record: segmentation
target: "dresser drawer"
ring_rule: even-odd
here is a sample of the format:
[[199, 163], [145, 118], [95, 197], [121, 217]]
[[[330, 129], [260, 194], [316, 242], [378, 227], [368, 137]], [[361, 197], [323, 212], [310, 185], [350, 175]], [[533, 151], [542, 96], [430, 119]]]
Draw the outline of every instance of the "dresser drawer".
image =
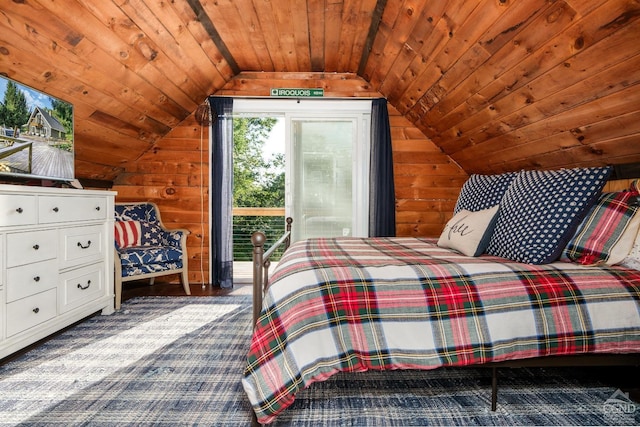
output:
[[102, 260], [105, 256], [104, 250], [105, 228], [101, 225], [89, 226], [71, 228], [65, 228], [60, 230], [60, 254], [59, 258], [60, 268], [65, 268]]
[[11, 233], [7, 233], [7, 248], [11, 248], [7, 252], [7, 268], [56, 258], [58, 249], [58, 230], [40, 230], [38, 231]]
[[37, 223], [37, 200], [35, 196], [31, 195], [14, 195], [0, 194], [0, 226], [7, 226], [30, 225]]
[[51, 289], [56, 288], [58, 281], [58, 272], [57, 261], [54, 259], [31, 264], [7, 269], [6, 302], [10, 302]]
[[28, 329], [53, 318], [56, 316], [56, 306], [57, 302], [56, 295], [56, 288], [9, 303], [6, 307], [6, 332], [8, 337]]
[[105, 295], [104, 274], [104, 263], [102, 262], [63, 273], [60, 279], [61, 280], [60, 313], [65, 312]]
[[106, 198], [100, 197], [64, 197], [40, 196], [38, 210], [40, 223], [52, 223], [76, 221], [107, 219], [107, 202]]

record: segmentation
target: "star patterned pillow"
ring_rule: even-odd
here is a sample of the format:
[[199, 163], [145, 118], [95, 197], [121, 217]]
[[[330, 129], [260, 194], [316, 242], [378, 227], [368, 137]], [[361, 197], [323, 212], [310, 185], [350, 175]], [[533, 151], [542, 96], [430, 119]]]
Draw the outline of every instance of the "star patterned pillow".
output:
[[500, 214], [497, 220], [493, 235], [486, 252], [492, 255], [530, 264], [545, 264], [556, 260], [579, 224], [598, 198], [611, 171], [610, 167], [564, 169], [552, 171], [520, 171], [505, 193], [500, 204]]
[[162, 238], [163, 233], [160, 227], [156, 224], [145, 221], [141, 221], [142, 235], [142, 246], [160, 246], [165, 244]]

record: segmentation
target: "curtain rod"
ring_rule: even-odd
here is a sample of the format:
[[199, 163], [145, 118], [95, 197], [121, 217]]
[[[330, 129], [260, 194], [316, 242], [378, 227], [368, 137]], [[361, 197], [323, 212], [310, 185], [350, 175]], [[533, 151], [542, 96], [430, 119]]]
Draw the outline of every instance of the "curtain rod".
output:
[[339, 101], [343, 100], [347, 101], [358, 100], [364, 100], [362, 101], [380, 99], [387, 99], [383, 96], [375, 97], [311, 97], [282, 97], [260, 96], [246, 96], [214, 95], [210, 95], [203, 101], [206, 102], [209, 97], [231, 98], [236, 99], [245, 99], [268, 100], [311, 100], [317, 101], [324, 100], [328, 100]]

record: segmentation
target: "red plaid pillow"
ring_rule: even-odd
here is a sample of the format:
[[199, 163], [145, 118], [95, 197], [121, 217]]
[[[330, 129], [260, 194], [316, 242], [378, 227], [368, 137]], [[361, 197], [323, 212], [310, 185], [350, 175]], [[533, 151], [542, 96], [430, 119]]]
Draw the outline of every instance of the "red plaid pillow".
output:
[[629, 226], [638, 226], [632, 220], [638, 208], [630, 203], [630, 199], [638, 195], [637, 191], [624, 191], [613, 193], [603, 193], [589, 214], [582, 222], [571, 240], [567, 245], [561, 258], [562, 260], [575, 262], [585, 265], [616, 264], [620, 259], [611, 259], [612, 251], [620, 241]]
[[132, 220], [128, 221], [116, 221], [114, 227], [115, 244], [120, 248], [125, 248], [137, 246], [141, 246], [141, 238], [142, 234], [140, 221], [135, 221]]

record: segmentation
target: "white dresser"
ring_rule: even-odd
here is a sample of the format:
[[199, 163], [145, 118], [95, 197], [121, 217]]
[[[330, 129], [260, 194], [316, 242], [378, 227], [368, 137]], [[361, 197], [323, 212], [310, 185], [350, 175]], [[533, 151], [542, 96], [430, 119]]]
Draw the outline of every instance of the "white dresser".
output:
[[115, 192], [50, 188], [0, 184], [0, 359], [98, 311], [110, 315], [114, 310], [113, 271], [113, 225]]

